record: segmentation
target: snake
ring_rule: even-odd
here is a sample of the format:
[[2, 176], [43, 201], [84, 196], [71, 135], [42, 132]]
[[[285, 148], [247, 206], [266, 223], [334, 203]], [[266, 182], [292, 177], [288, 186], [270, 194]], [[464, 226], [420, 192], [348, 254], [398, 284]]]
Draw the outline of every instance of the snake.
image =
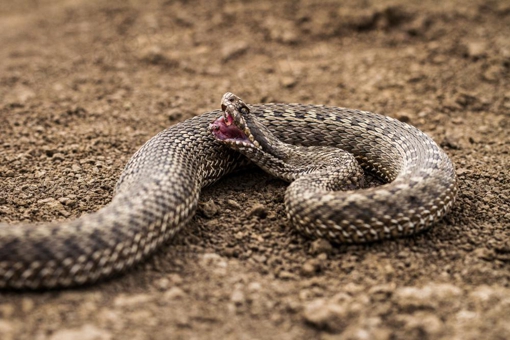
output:
[[[39, 224], [14, 224], [0, 223], [0, 289], [31, 290], [62, 288], [91, 284], [124, 272], [150, 256], [190, 222], [197, 209], [201, 190], [228, 174], [255, 163], [271, 174], [290, 182], [285, 195], [285, 206], [290, 223], [303, 233], [313, 238], [323, 238], [335, 243], [363, 243], [408, 236], [427, 229], [449, 212], [456, 198], [458, 186], [453, 164], [444, 151], [427, 135], [415, 127], [390, 117], [366, 111], [330, 106], [302, 104], [246, 104], [241, 98], [229, 92], [222, 97], [221, 108], [191, 118], [170, 127], [148, 140], [128, 161], [118, 180], [112, 200], [99, 210], [72, 220]], [[381, 178], [382, 184], [375, 187], [363, 187], [365, 172]]]

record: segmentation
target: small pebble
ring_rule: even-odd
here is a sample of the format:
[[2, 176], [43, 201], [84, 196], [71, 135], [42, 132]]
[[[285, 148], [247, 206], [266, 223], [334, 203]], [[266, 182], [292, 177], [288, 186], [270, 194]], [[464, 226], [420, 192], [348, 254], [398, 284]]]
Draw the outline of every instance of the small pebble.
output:
[[14, 339], [14, 335], [15, 327], [11, 322], [4, 320], [0, 320], [0, 332], [2, 340], [12, 340]]
[[183, 298], [186, 294], [181, 288], [177, 287], [173, 287], [166, 291], [163, 296], [165, 300], [174, 300]]
[[206, 217], [211, 218], [218, 213], [219, 209], [219, 208], [212, 199], [211, 199], [206, 202], [200, 203], [199, 205], [199, 209], [202, 214]]
[[237, 209], [241, 209], [242, 208], [240, 204], [236, 201], [232, 199], [228, 199], [227, 202], [230, 206]]
[[306, 321], [317, 328], [323, 330], [335, 332], [340, 332], [347, 324], [347, 317], [348, 311], [343, 305], [329, 302], [324, 299], [316, 299], [304, 306], [303, 316]]
[[72, 339], [89, 340], [108, 340], [112, 339], [112, 335], [109, 331], [99, 328], [94, 325], [90, 324], [86, 324], [78, 328], [61, 329], [52, 334], [52, 336], [48, 339], [53, 340], [68, 340]]
[[404, 328], [408, 334], [420, 334], [421, 337], [426, 338], [436, 338], [438, 334], [442, 331], [444, 327], [444, 323], [439, 318], [439, 317], [429, 312], [418, 312], [411, 315], [401, 315], [396, 317], [397, 321], [404, 322]]
[[142, 305], [147, 303], [153, 300], [154, 296], [147, 294], [138, 294], [136, 295], [119, 295], [116, 299], [115, 297], [114, 303], [113, 303], [115, 307], [126, 307]]
[[168, 289], [170, 285], [170, 280], [167, 278], [165, 277], [160, 279], [155, 282], [155, 286], [160, 290], [164, 291]]
[[473, 41], [466, 43], [466, 45], [465, 46], [467, 50], [467, 56], [471, 58], [476, 59], [480, 58], [486, 55], [487, 51], [487, 45], [485, 42], [481, 41]]
[[222, 58], [224, 62], [234, 59], [244, 54], [248, 49], [248, 45], [247, 43], [243, 41], [238, 41], [226, 40], [225, 39], [226, 43], [221, 50]]
[[301, 268], [300, 272], [301, 274], [302, 275], [306, 277], [310, 277], [316, 274], [317, 268], [317, 266], [311, 261], [306, 261]]
[[248, 216], [255, 216], [261, 218], [265, 218], [267, 215], [267, 210], [265, 206], [259, 203], [254, 204], [252, 207], [248, 212]]
[[52, 159], [56, 161], [63, 161], [65, 159], [65, 155], [61, 153], [55, 153], [54, 155], [53, 153]]
[[298, 81], [296, 77], [292, 76], [283, 76], [280, 80], [281, 85], [286, 88], [290, 88], [294, 87], [297, 83]]
[[330, 253], [333, 249], [333, 248], [329, 241], [328, 241], [324, 239], [317, 239], [311, 243], [310, 249], [310, 253], [313, 254], [317, 254], [326, 253], [326, 254]]
[[243, 292], [241, 290], [237, 289], [235, 290], [234, 290], [231, 296], [231, 300], [234, 304], [238, 305], [242, 305], [245, 301], [245, 297]]

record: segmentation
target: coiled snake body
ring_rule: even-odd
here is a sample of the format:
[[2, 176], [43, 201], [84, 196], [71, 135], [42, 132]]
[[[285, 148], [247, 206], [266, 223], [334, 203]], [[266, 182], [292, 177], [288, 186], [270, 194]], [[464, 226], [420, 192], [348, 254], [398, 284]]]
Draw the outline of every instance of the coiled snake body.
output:
[[[123, 271], [144, 259], [182, 228], [194, 214], [201, 189], [248, 162], [242, 154], [220, 144], [216, 130], [228, 131], [228, 127], [221, 125], [228, 114], [217, 109], [173, 126], [155, 136], [136, 152], [126, 166], [116, 186], [116, 193], [111, 202], [101, 210], [72, 221], [41, 225], [13, 225], [0, 224], [0, 288], [31, 289], [66, 287], [90, 283]], [[333, 192], [318, 189], [311, 193], [302, 191], [302, 184], [285, 198], [291, 221], [305, 233], [339, 242], [356, 243], [411, 235], [430, 226], [447, 212], [454, 201], [457, 190], [456, 179], [452, 163], [434, 141], [416, 128], [391, 118], [369, 112], [333, 107], [296, 104], [260, 104], [249, 106], [249, 118], [241, 128], [263, 148], [273, 151], [284, 158], [292, 147], [283, 145], [284, 154], [271, 146], [273, 133], [281, 142], [307, 146], [338, 147], [352, 154], [362, 167], [388, 182], [380, 187], [343, 192]], [[239, 109], [230, 105], [235, 96], [228, 93], [222, 99], [223, 109]], [[257, 154], [254, 161], [265, 164]], [[313, 186], [316, 181], [312, 179], [307, 183]]]

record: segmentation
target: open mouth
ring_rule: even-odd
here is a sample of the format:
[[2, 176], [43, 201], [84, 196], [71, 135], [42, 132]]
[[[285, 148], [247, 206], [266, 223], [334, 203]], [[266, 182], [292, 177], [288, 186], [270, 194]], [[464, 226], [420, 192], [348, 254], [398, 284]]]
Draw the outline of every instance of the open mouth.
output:
[[239, 145], [253, 146], [253, 144], [245, 133], [240, 129], [233, 123], [233, 118], [229, 115], [227, 115], [227, 122], [224, 116], [220, 117], [210, 124], [209, 128], [217, 140], [234, 144]]

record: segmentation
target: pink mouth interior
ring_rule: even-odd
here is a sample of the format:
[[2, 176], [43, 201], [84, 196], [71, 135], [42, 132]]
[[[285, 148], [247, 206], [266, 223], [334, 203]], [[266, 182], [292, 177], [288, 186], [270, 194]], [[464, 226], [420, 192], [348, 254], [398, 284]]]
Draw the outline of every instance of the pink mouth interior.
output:
[[235, 124], [232, 123], [232, 119], [230, 116], [229, 122], [225, 122], [225, 117], [221, 117], [216, 120], [210, 125], [210, 129], [216, 138], [217, 139], [223, 141], [228, 141], [250, 143], [251, 145], [251, 142], [244, 132], [238, 128]]

